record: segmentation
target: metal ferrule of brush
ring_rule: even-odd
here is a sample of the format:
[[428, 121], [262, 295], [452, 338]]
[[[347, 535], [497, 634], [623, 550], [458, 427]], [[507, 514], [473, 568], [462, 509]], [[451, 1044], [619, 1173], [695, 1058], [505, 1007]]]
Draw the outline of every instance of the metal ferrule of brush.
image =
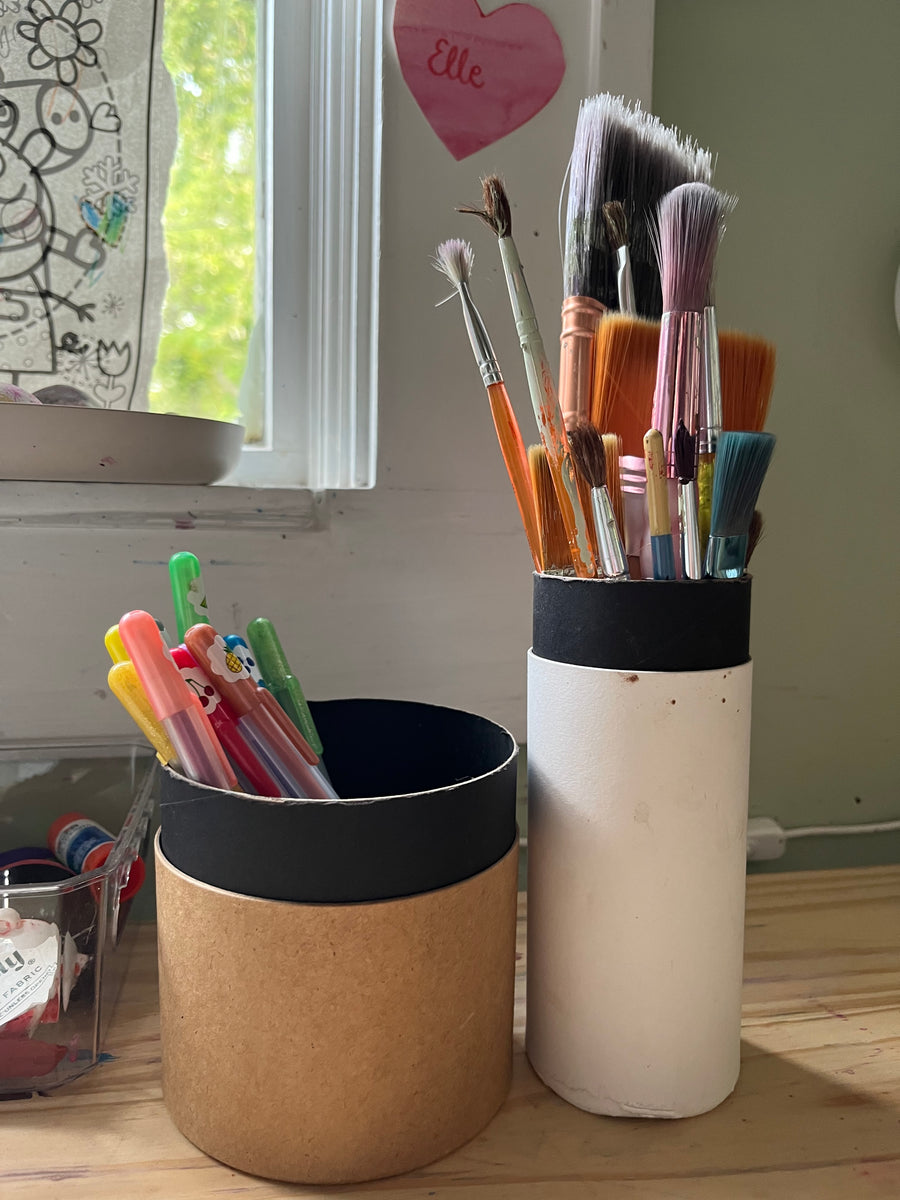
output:
[[503, 379], [489, 336], [466, 283], [460, 283], [459, 290], [465, 322], [472, 348], [485, 386], [502, 383]]
[[718, 579], [738, 579], [744, 574], [749, 540], [747, 534], [710, 536], [707, 548], [706, 561], [706, 575]]
[[701, 558], [697, 501], [697, 494], [693, 480], [679, 481], [678, 489], [679, 522], [682, 569], [685, 577], [692, 580], [700, 580], [703, 576], [703, 563]]
[[637, 312], [630, 256], [630, 249], [626, 244], [617, 248], [617, 288], [620, 311], [624, 313], [633, 314]]
[[627, 578], [629, 573], [624, 547], [615, 516], [610, 495], [606, 486], [591, 489], [591, 501], [599, 555], [604, 575], [611, 578]]
[[719, 435], [722, 431], [723, 417], [717, 321], [715, 306], [707, 306], [702, 315], [701, 329], [703, 356], [703, 369], [701, 375], [699, 450], [700, 454], [715, 453]]
[[697, 416], [699, 405], [702, 358], [701, 343], [701, 314], [697, 312], [667, 312], [662, 316], [651, 426], [662, 431], [668, 478], [676, 478], [674, 458], [674, 436], [681, 419], [692, 436], [696, 433]]
[[594, 338], [599, 319], [606, 310], [603, 305], [589, 297], [572, 296], [564, 299], [561, 314], [559, 385], [559, 402], [566, 428], [571, 428], [581, 420], [589, 419], [591, 406]]

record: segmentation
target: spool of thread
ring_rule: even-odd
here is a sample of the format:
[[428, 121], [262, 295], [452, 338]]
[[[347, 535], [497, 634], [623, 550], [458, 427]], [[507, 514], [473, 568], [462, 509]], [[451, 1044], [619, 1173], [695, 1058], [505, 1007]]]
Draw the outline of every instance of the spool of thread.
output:
[[[61, 816], [53, 823], [48, 834], [48, 845], [57, 859], [76, 874], [82, 874], [103, 866], [116, 843], [113, 835], [80, 813], [72, 812]], [[131, 864], [127, 879], [121, 889], [120, 902], [124, 903], [132, 898], [143, 884], [146, 872], [144, 862], [138, 855]]]
[[25, 846], [0, 853], [0, 887], [25, 886], [35, 884], [52, 884], [73, 877], [74, 872], [54, 857], [47, 848], [37, 846]]

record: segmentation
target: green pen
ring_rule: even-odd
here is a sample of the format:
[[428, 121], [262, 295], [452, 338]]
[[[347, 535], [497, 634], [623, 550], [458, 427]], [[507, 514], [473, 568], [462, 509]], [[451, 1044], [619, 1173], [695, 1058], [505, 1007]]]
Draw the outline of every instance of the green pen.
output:
[[176, 621], [178, 640], [183, 643], [186, 630], [199, 623], [211, 624], [208, 613], [206, 593], [203, 583], [199, 561], [195, 555], [185, 550], [172, 555], [169, 561], [169, 571]]
[[256, 618], [247, 626], [247, 636], [261, 674], [277, 701], [317, 755], [322, 756], [323, 746], [298, 679], [292, 672], [272, 623], [267, 618]]

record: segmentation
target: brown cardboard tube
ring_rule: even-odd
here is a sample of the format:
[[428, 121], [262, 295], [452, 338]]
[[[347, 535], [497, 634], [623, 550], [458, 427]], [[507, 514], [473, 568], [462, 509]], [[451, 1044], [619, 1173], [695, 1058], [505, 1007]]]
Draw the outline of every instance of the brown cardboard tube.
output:
[[518, 842], [495, 865], [453, 886], [396, 900], [340, 905], [269, 901], [220, 890], [184, 875], [166, 860], [156, 840], [164, 1097], [175, 1126], [200, 1149], [236, 1169], [275, 1179], [316, 1184], [351, 1183], [398, 1174], [434, 1161], [476, 1136], [503, 1103], [510, 1083]]

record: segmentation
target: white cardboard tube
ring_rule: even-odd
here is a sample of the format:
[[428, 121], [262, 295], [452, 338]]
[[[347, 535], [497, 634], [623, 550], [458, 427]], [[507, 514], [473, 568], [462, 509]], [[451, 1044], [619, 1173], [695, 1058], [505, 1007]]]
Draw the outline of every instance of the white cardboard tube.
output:
[[712, 1109], [733, 1091], [739, 1068], [752, 664], [695, 672], [632, 672], [583, 667], [546, 660], [528, 653], [528, 914], [526, 1051], [536, 1072], [560, 1097], [587, 1111], [620, 1116], [686, 1117]]

